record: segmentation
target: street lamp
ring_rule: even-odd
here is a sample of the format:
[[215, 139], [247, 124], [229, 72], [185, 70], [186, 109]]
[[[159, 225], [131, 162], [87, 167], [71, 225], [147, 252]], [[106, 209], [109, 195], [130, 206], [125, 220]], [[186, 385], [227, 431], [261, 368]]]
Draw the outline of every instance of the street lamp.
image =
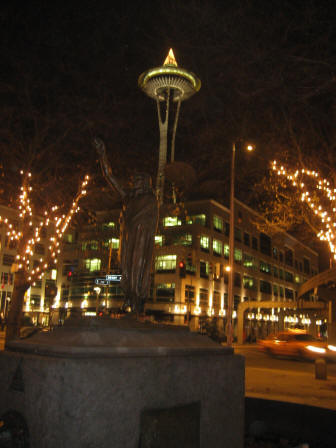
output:
[[[234, 276], [234, 235], [235, 225], [234, 213], [235, 215], [234, 206], [234, 196], [235, 166], [235, 162], [236, 142], [233, 142], [232, 147], [231, 172], [230, 199], [230, 221], [229, 244], [229, 267], [228, 271], [229, 275], [228, 288], [228, 297], [227, 320], [227, 345], [232, 347], [233, 339], [233, 326], [232, 322], [234, 295], [233, 296]], [[247, 151], [253, 151], [255, 146], [249, 143], [244, 145]]]
[[96, 292], [96, 316], [98, 317], [99, 301], [99, 295], [101, 291], [101, 288], [99, 286], [95, 286], [97, 287], [94, 287], [94, 291]]

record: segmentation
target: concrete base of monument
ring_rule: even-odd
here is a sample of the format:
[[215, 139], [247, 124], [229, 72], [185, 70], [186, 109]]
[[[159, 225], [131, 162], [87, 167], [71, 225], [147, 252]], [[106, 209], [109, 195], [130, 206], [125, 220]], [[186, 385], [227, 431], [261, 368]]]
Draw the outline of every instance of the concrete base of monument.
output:
[[18, 412], [27, 423], [31, 447], [37, 448], [152, 447], [213, 447], [242, 448], [244, 436], [244, 360], [230, 348], [220, 346], [206, 337], [189, 332], [186, 328], [153, 325], [129, 320], [116, 320], [108, 319], [99, 321], [83, 319], [68, 324], [49, 333], [40, 333], [28, 339], [10, 342], [5, 351], [0, 354], [0, 416], [11, 410]]

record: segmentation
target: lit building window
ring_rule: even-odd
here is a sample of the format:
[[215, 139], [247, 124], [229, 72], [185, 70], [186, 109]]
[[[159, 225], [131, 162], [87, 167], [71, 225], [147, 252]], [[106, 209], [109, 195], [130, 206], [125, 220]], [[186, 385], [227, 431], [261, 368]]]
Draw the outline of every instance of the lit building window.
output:
[[234, 261], [237, 263], [241, 264], [242, 260], [242, 250], [237, 248], [235, 248], [234, 251]]
[[155, 235], [155, 246], [160, 247], [164, 246], [163, 245], [163, 236], [161, 235]]
[[101, 260], [96, 258], [92, 259], [86, 259], [85, 262], [85, 267], [88, 271], [92, 272], [99, 271], [100, 269], [101, 264]]
[[199, 291], [199, 301], [200, 305], [207, 306], [208, 306], [209, 296], [208, 289], [202, 288], [200, 288]]
[[243, 262], [243, 266], [250, 269], [256, 269], [256, 261], [255, 257], [252, 256], [248, 254], [244, 253]]
[[216, 215], [214, 215], [213, 218], [213, 226], [215, 230], [222, 232], [223, 230], [223, 219], [219, 217]]
[[167, 217], [163, 218], [163, 224], [165, 227], [180, 226], [182, 225], [182, 220], [175, 216], [172, 217], [170, 216]]
[[156, 285], [156, 298], [157, 302], [174, 302], [175, 294], [175, 283], [162, 283]]
[[214, 239], [213, 240], [213, 253], [219, 255], [223, 254], [222, 253], [222, 242], [218, 240]]
[[95, 240], [91, 240], [93, 241], [86, 241], [82, 242], [82, 249], [83, 251], [88, 250], [98, 250], [99, 242]]
[[51, 278], [52, 280], [56, 280], [57, 276], [57, 271], [56, 269], [52, 269], [51, 272]]
[[173, 242], [174, 245], [191, 246], [192, 244], [192, 235], [190, 234], [181, 234], [183, 235], [178, 235]]
[[116, 227], [116, 226], [115, 222], [110, 221], [110, 222], [103, 223], [102, 227], [103, 231], [105, 230], [109, 230], [117, 228]]
[[71, 234], [64, 234], [63, 237], [63, 241], [67, 243], [72, 243], [73, 241], [73, 235]]
[[203, 234], [200, 238], [200, 245], [201, 249], [208, 251], [209, 251], [209, 237], [204, 235]]
[[157, 272], [160, 271], [175, 271], [176, 267], [176, 260], [177, 256], [175, 255], [160, 255], [156, 257], [155, 258], [155, 269]]
[[272, 270], [272, 266], [269, 264], [263, 261], [260, 261], [260, 272], [262, 272], [270, 275]]
[[224, 245], [224, 257], [227, 259], [229, 259], [229, 251], [230, 253], [229, 245], [225, 244]]
[[256, 290], [256, 280], [252, 277], [244, 275], [243, 278], [243, 287], [246, 289]]
[[198, 224], [204, 226], [206, 226], [206, 215], [204, 214], [197, 214], [199, 215], [194, 215], [190, 216], [187, 220], [187, 224]]

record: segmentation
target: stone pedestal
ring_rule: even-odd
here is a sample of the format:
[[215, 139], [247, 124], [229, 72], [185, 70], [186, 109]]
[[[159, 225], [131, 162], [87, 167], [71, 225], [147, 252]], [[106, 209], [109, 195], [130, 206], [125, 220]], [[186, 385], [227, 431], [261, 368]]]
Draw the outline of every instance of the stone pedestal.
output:
[[186, 328], [167, 327], [120, 320], [108, 320], [97, 323], [83, 319], [76, 325], [59, 328], [50, 333], [40, 333], [26, 340], [12, 342], [5, 351], [0, 354], [0, 416], [11, 410], [19, 412], [27, 422], [31, 447], [38, 448], [173, 447], [179, 446], [197, 448], [243, 448], [244, 410], [244, 362], [242, 357], [233, 354], [232, 349], [218, 345], [206, 337], [190, 333]]

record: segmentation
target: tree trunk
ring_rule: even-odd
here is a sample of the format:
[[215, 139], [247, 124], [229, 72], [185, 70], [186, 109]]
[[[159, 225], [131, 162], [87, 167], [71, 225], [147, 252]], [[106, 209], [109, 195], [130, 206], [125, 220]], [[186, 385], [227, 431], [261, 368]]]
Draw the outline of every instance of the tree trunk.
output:
[[21, 270], [15, 273], [14, 286], [10, 304], [10, 309], [8, 314], [5, 340], [5, 344], [9, 341], [16, 338], [20, 336], [20, 328], [21, 324], [22, 312], [24, 301], [24, 296], [30, 285], [26, 278], [24, 271]]

